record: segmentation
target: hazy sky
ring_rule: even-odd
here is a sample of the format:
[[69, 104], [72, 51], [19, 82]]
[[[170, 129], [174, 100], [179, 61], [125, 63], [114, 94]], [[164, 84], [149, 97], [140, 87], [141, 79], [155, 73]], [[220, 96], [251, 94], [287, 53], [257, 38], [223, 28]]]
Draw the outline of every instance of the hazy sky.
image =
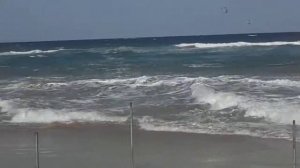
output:
[[[298, 0], [0, 0], [0, 42], [60, 40], [73, 39], [121, 38], [136, 37], [161, 36], [193, 35], [222, 34], [264, 32], [291, 32], [300, 31], [300, 1]], [[229, 13], [226, 13], [223, 7], [227, 7]]]

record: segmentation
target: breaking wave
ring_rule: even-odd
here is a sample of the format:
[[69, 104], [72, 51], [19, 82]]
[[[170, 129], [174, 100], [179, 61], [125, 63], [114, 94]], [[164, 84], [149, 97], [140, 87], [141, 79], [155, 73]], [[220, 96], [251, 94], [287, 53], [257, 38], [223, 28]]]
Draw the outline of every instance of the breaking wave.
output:
[[108, 86], [119, 86], [119, 87], [123, 86], [127, 86], [131, 88], [142, 87], [155, 87], [164, 85], [165, 86], [175, 86], [181, 84], [182, 84], [196, 80], [198, 78], [181, 77], [169, 78], [166, 76], [165, 78], [160, 76], [143, 76], [134, 78], [116, 79], [95, 79], [77, 80], [66, 82], [41, 82], [40, 79], [36, 79], [40, 82], [36, 83], [31, 83], [27, 81], [22, 81], [10, 84], [3, 88], [8, 90], [21, 89], [53, 89], [65, 87], [80, 86], [91, 87]]
[[[49, 89], [55, 91], [56, 94], [63, 95], [75, 88], [81, 89], [84, 88], [88, 91], [78, 97], [71, 96], [72, 100], [68, 98], [62, 103], [62, 107], [76, 108], [78, 109], [62, 109], [42, 108], [44, 102], [37, 108], [31, 108], [29, 104], [18, 103], [19, 100], [0, 100], [0, 118], [3, 122], [18, 123], [51, 123], [94, 122], [98, 123], [105, 122], [122, 123], [127, 121], [128, 117], [124, 115], [127, 109], [125, 102], [136, 100], [138, 101], [137, 106], [149, 108], [146, 110], [137, 110], [137, 117], [140, 128], [153, 131], [170, 131], [196, 133], [221, 134], [238, 134], [265, 137], [282, 137], [287, 138], [290, 131], [281, 125], [287, 126], [293, 120], [300, 120], [300, 113], [297, 112], [300, 108], [300, 95], [297, 91], [300, 87], [300, 81], [293, 78], [287, 79], [278, 78], [272, 79], [238, 76], [233, 75], [212, 77], [186, 77], [162, 75], [160, 76], [143, 76], [132, 78], [100, 79], [91, 79], [67, 81], [59, 78], [53, 79], [32, 78], [6, 86], [2, 90], [7, 88], [10, 92], [21, 89], [31, 89], [35, 91], [40, 91], [43, 93]], [[116, 113], [103, 113], [98, 110], [100, 106], [94, 110], [88, 110], [97, 103], [101, 104], [102, 99], [107, 106], [106, 109], [110, 109], [115, 108], [121, 110]], [[120, 105], [110, 104], [109, 101], [116, 102], [120, 102]], [[175, 101], [181, 108], [173, 107]], [[87, 110], [82, 110], [83, 106]]]
[[132, 87], [137, 87], [142, 86], [146, 87], [167, 86], [174, 86], [194, 82], [221, 82], [225, 83], [232, 82], [237, 82], [247, 84], [255, 84], [261, 86], [267, 86], [271, 87], [271, 86], [294, 87], [300, 87], [300, 81], [296, 80], [284, 79], [280, 79], [266, 80], [254, 78], [245, 78], [241, 76], [220, 76], [211, 78], [203, 77], [181, 77], [159, 76], [142, 76], [134, 78], [116, 79], [92, 79], [73, 81], [66, 83], [48, 83], [45, 85], [56, 87], [72, 85], [85, 85], [91, 87], [97, 87], [100, 85], [126, 85]]
[[23, 51], [14, 51], [4, 52], [0, 53], [0, 56], [17, 55], [22, 55], [37, 54], [50, 53], [54, 53], [62, 50], [64, 49], [59, 49], [55, 50], [39, 50]]
[[300, 45], [300, 41], [288, 42], [280, 41], [276, 41], [278, 42], [259, 42], [255, 43], [249, 42], [241, 42], [223, 43], [183, 43], [175, 45], [176, 47], [185, 48], [195, 48], [204, 49], [215, 48], [232, 47], [242, 47], [259, 46], [266, 46], [264, 47], [271, 46], [279, 46], [290, 45], [294, 45], [298, 46]]
[[234, 106], [237, 106], [241, 100], [241, 98], [233, 93], [217, 92], [215, 90], [204, 85], [202, 84], [196, 83], [191, 86], [192, 96], [193, 97], [195, 98], [198, 103], [206, 103], [211, 105], [211, 109], [214, 110], [219, 110]]
[[124, 122], [128, 119], [125, 117], [108, 116], [102, 115], [96, 112], [67, 112], [64, 110], [60, 110], [60, 111], [48, 109], [38, 110], [26, 109], [22, 109], [21, 111], [13, 116], [10, 122], [13, 123], [52, 123], [57, 122], [62, 123], [83, 122], [110, 122], [119, 123]]
[[0, 114], [4, 114], [10, 119], [6, 120], [6, 122], [15, 123], [52, 123], [56, 122], [61, 123], [86, 122], [106, 122], [121, 123], [126, 121], [128, 117], [113, 116], [109, 116], [102, 114], [98, 112], [89, 112], [81, 111], [66, 109], [59, 110], [53, 109], [44, 109], [22, 108], [17, 108], [13, 101], [9, 100], [0, 100]]
[[218, 76], [220, 77], [208, 78], [204, 79], [207, 81], [211, 81], [228, 82], [237, 82], [245, 84], [253, 84], [264, 87], [271, 87], [275, 86], [286, 87], [300, 87], [300, 82], [299, 80], [283, 79], [278, 79], [266, 80], [255, 78], [245, 78], [241, 76]]
[[[27, 89], [39, 90], [56, 89], [63, 90], [66, 88], [94, 88], [105, 87], [102, 90], [102, 94], [108, 96], [127, 90], [130, 95], [142, 95], [144, 90], [152, 91], [152, 90], [156, 92], [161, 89], [160, 93], [173, 94], [181, 93], [194, 98], [195, 102], [201, 104], [209, 104], [211, 110], [222, 110], [227, 108], [236, 107], [246, 111], [246, 115], [256, 117], [263, 117], [268, 120], [281, 123], [290, 123], [290, 120], [297, 118], [300, 120], [300, 112], [298, 115], [297, 110], [300, 109], [299, 100], [299, 96], [296, 95], [292, 96], [281, 95], [273, 97], [273, 91], [277, 92], [278, 88], [285, 90], [290, 89], [300, 88], [300, 81], [287, 79], [282, 79], [266, 80], [254, 78], [247, 78], [240, 76], [221, 76], [209, 78], [207, 77], [182, 77], [160, 76], [140, 76], [142, 77], [119, 79], [90, 79], [65, 82], [53, 82], [29, 83], [17, 83], [7, 86], [6, 89], [12, 90], [19, 89], [23, 87]], [[69, 113], [73, 116], [68, 120], [76, 119], [79, 113]], [[236, 92], [230, 89], [231, 85], [233, 89], [239, 88], [243, 92]], [[26, 113], [20, 112], [29, 116], [37, 114], [38, 113]], [[118, 99], [123, 100], [125, 95], [119, 95]], [[59, 113], [50, 113], [54, 116]], [[62, 118], [66, 118], [66, 116], [61, 115]], [[257, 90], [260, 94], [256, 95]], [[224, 87], [228, 89], [223, 89]]]
[[239, 95], [235, 93], [229, 92], [217, 91], [210, 87], [198, 83], [192, 85], [191, 88], [192, 95], [197, 103], [204, 104], [208, 104], [211, 110], [220, 110], [233, 107], [237, 107], [241, 110], [245, 111], [245, 117], [249, 116], [254, 117], [263, 118], [268, 121], [285, 124], [290, 124], [292, 120], [296, 119], [300, 120], [300, 113], [297, 111], [300, 109], [300, 105], [297, 101], [293, 101], [282, 98], [274, 99], [271, 100], [262, 98], [256, 97], [252, 95]]

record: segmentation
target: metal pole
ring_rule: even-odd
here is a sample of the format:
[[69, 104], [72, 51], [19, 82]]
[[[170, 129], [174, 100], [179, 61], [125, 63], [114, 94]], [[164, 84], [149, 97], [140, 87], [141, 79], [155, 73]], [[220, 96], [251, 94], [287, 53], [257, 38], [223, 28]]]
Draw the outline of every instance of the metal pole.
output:
[[39, 137], [38, 132], [35, 132], [36, 147], [36, 166], [34, 167], [39, 168]]
[[131, 152], [131, 162], [132, 168], [135, 168], [134, 163], [134, 153], [133, 138], [133, 105], [131, 101], [130, 104], [130, 136]]
[[293, 122], [293, 161], [294, 165], [293, 168], [296, 168], [296, 124], [294, 119]]

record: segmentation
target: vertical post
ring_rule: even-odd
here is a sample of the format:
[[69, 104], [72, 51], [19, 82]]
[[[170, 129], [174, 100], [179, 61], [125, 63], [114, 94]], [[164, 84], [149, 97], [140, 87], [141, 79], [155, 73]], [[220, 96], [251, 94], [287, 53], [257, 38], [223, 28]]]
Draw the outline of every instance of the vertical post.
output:
[[133, 138], [133, 104], [134, 103], [130, 102], [130, 137], [131, 153], [131, 164], [132, 168], [135, 168], [134, 163], [134, 153]]
[[36, 149], [36, 156], [35, 154], [36, 158], [36, 166], [34, 167], [39, 168], [39, 136], [38, 132], [35, 132], [35, 137], [36, 145], [35, 143], [36, 147], [35, 145]]
[[294, 164], [293, 168], [296, 168], [296, 124], [294, 119], [293, 121], [293, 132], [292, 130], [293, 134], [293, 164]]

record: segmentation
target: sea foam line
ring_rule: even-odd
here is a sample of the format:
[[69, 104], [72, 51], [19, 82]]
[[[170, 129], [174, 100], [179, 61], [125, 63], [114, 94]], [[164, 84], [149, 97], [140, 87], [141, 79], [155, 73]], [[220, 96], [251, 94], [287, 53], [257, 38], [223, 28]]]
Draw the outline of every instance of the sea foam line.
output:
[[262, 123], [263, 124], [257, 125], [250, 125], [246, 123], [203, 123], [190, 121], [183, 125], [182, 123], [175, 121], [166, 121], [154, 118], [150, 116], [145, 116], [138, 119], [139, 125], [141, 129], [149, 131], [166, 132], [172, 132], [193, 133], [200, 134], [223, 135], [242, 135], [255, 137], [268, 138], [290, 139], [289, 133], [284, 130], [279, 130]]
[[89, 79], [69, 81], [56, 80], [52, 81], [39, 79], [34, 82], [25, 80], [21, 81], [16, 81], [1, 88], [5, 90], [24, 89], [58, 89], [62, 87], [66, 87], [81, 86], [90, 87], [111, 86], [113, 85], [122, 87], [127, 86], [132, 88], [141, 87], [149, 87], [170, 86], [174, 87], [180, 85], [191, 84], [195, 82], [202, 82], [210, 84], [216, 84], [221, 85], [233, 82], [248, 85], [250, 84], [265, 88], [268, 87], [300, 87], [300, 80], [282, 79], [273, 79], [269, 80], [265, 79], [254, 78], [232, 75], [227, 76], [205, 77], [180, 77], [172, 76], [144, 76], [129, 78], [124, 78], [102, 79]]
[[14, 114], [9, 122], [14, 123], [52, 123], [56, 122], [61, 123], [85, 122], [106, 122], [121, 123], [126, 121], [128, 117], [109, 116], [103, 115], [97, 112], [81, 112], [77, 111], [71, 112], [67, 112], [64, 110], [38, 109], [40, 110], [26, 109], [19, 109], [18, 113]]
[[0, 56], [13, 55], [24, 55], [35, 54], [50, 53], [54, 53], [62, 50], [64, 49], [60, 49], [56, 50], [39, 50], [23, 51], [14, 51], [4, 52], [0, 53]]
[[296, 45], [296, 46], [300, 45], [300, 41], [289, 42], [281, 41], [278, 41], [274, 42], [256, 42], [258, 43], [250, 42], [240, 42], [222, 43], [183, 43], [175, 45], [176, 47], [185, 48], [195, 48], [206, 49], [213, 48], [230, 47], [241, 47], [258, 46], [277, 46], [292, 45]]

